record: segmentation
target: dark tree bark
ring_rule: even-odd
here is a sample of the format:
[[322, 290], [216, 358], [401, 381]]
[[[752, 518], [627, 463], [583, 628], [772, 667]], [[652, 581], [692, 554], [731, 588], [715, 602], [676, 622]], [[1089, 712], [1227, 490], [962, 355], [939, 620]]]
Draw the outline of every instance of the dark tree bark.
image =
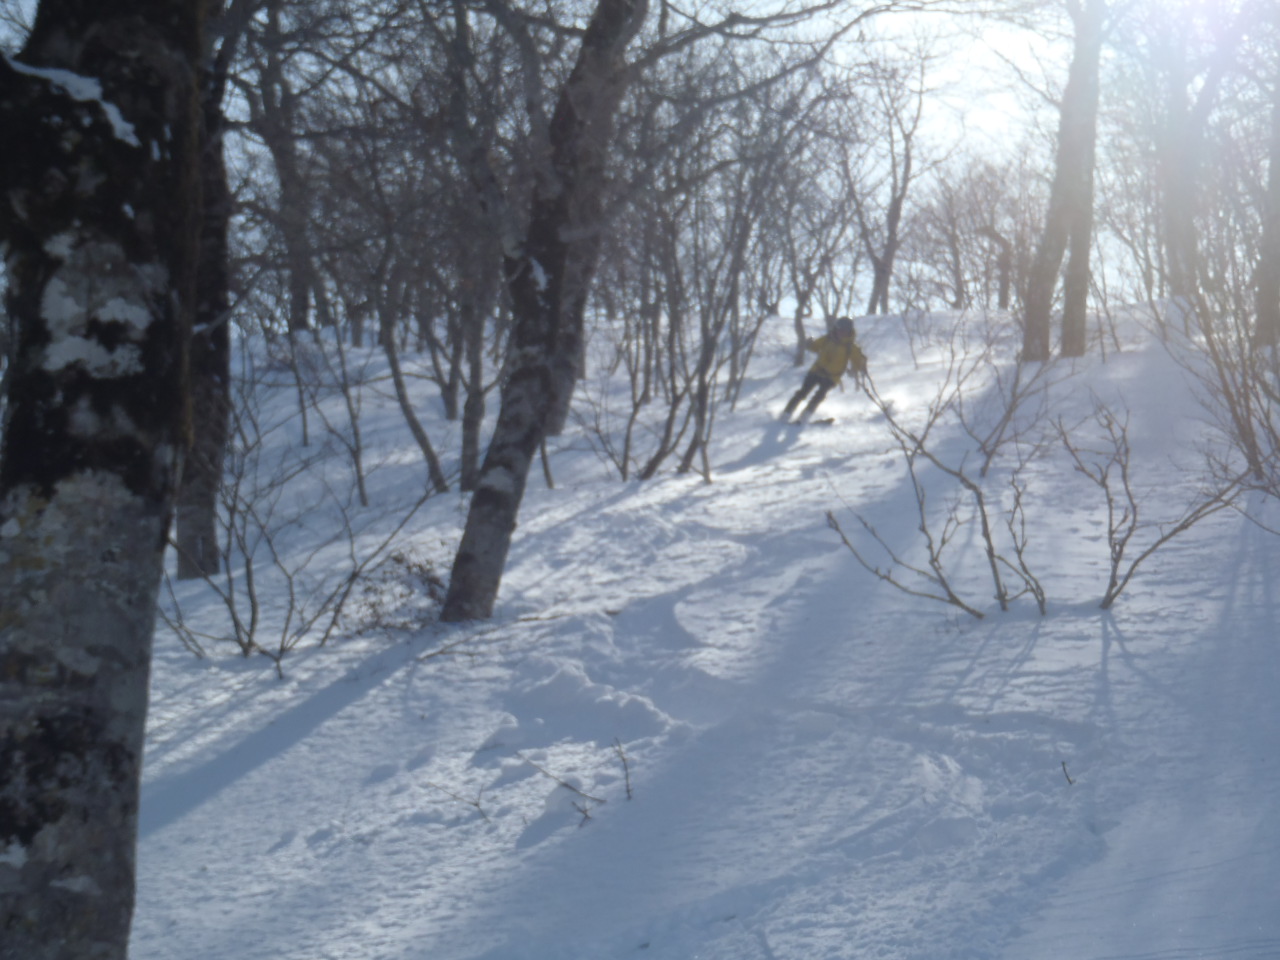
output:
[[596, 259], [606, 167], [605, 156], [612, 140], [614, 118], [627, 84], [625, 51], [647, 15], [647, 0], [598, 0], [573, 68], [560, 91], [548, 130], [549, 168], [538, 175], [522, 245], [505, 251], [505, 270], [513, 316], [511, 360], [493, 436], [481, 468], [441, 616], [447, 622], [491, 616], [530, 466], [545, 436], [562, 425], [578, 373], [583, 340], [583, 312]]
[[912, 69], [918, 69], [920, 86], [912, 91], [896, 69], [878, 70], [875, 82], [885, 121], [889, 166], [889, 197], [885, 212], [881, 238], [882, 245], [877, 249], [875, 230], [867, 218], [863, 204], [855, 192], [855, 210], [864, 247], [872, 266], [872, 288], [867, 307], [867, 315], [886, 314], [890, 311], [889, 294], [897, 256], [902, 244], [901, 229], [906, 200], [915, 178], [915, 139], [923, 116], [924, 98], [924, 62]]
[[1070, 242], [1076, 251], [1073, 273], [1072, 300], [1064, 314], [1064, 322], [1074, 325], [1066, 333], [1067, 346], [1083, 351], [1084, 298], [1088, 288], [1088, 253], [1091, 235], [1099, 69], [1107, 5], [1105, 0], [1067, 0], [1075, 30], [1073, 53], [1061, 104], [1056, 161], [1045, 225], [1031, 268], [1028, 284], [1022, 359], [1031, 363], [1049, 360], [1052, 305], [1060, 268]]
[[256, 127], [273, 160], [279, 187], [278, 225], [285, 250], [288, 297], [287, 328], [290, 338], [310, 328], [311, 292], [314, 286], [314, 266], [308, 227], [308, 207], [307, 186], [303, 176], [297, 124], [297, 96], [285, 72], [284, 39], [281, 23], [283, 0], [265, 0], [267, 19], [262, 39], [265, 55], [255, 119]]
[[1082, 357], [1086, 351], [1087, 337], [1087, 301], [1091, 278], [1090, 265], [1094, 219], [1094, 146], [1091, 141], [1081, 174], [1084, 183], [1080, 186], [1081, 203], [1074, 209], [1071, 221], [1064, 284], [1061, 350], [1063, 357]]
[[228, 232], [232, 208], [223, 151], [224, 129], [223, 102], [228, 72], [252, 2], [237, 0], [224, 12], [222, 0], [211, 0], [210, 18], [221, 27], [221, 43], [204, 54], [205, 67], [201, 80], [201, 135], [200, 142], [201, 220], [194, 325], [189, 346], [190, 386], [192, 410], [190, 440], [176, 503], [175, 528], [178, 579], [192, 579], [217, 574], [222, 559], [216, 517], [230, 427], [231, 393], [230, 358], [230, 280]]
[[912, 176], [912, 146], [909, 139], [905, 145], [901, 181], [895, 184], [885, 220], [885, 242], [882, 250], [876, 250], [866, 225], [862, 227], [864, 243], [873, 269], [873, 282], [867, 308], [868, 315], [888, 314], [890, 310], [889, 293], [897, 256], [901, 243], [900, 229], [905, 200]]
[[[404, 291], [405, 287], [398, 278], [390, 276], [378, 284], [379, 341], [387, 359], [398, 404], [409, 428], [422, 453], [428, 469], [428, 478], [433, 489], [440, 493], [447, 492], [448, 484], [437, 455], [426, 431], [413, 408], [399, 360], [395, 329], [398, 313], [388, 301], [387, 288]], [[379, 271], [391, 274], [393, 270]]]
[[0, 152], [0, 238], [8, 245], [7, 307], [17, 338], [0, 459], [0, 853], [0, 956], [6, 960], [124, 960], [133, 905], [136, 821], [154, 610], [182, 443], [184, 345], [193, 295], [199, 209], [197, 83], [203, 4], [184, 0], [42, 0], [31, 37], [15, 62], [0, 57], [0, 143], [24, 147]]

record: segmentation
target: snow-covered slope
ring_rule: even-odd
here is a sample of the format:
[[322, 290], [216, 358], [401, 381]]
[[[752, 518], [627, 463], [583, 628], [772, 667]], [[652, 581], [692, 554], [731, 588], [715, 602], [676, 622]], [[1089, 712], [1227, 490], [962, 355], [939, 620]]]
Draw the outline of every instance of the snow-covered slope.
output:
[[[851, 387], [828, 398], [833, 426], [782, 427], [773, 418], [797, 382], [781, 320], [758, 349], [738, 408], [718, 415], [711, 481], [667, 474], [645, 483], [609, 480], [580, 437], [566, 436], [552, 457], [556, 489], [531, 480], [496, 617], [488, 624], [374, 630], [289, 654], [281, 681], [264, 659], [242, 660], [225, 644], [198, 661], [165, 631], [159, 632], [144, 792], [133, 960], [839, 960], [1261, 958], [1280, 956], [1280, 774], [1276, 636], [1280, 541], [1234, 511], [1217, 514], [1153, 554], [1111, 610], [1098, 609], [1109, 571], [1102, 495], [1051, 441], [1025, 471], [1029, 564], [1048, 592], [1047, 617], [1025, 596], [999, 611], [975, 523], [958, 529], [945, 556], [958, 591], [986, 617], [896, 591], [862, 568], [826, 521], [827, 510], [874, 565], [888, 562], [857, 518], [860, 514], [906, 562], [925, 564], [914, 489], [885, 417]], [[1084, 447], [1099, 449], [1093, 397], [1129, 414], [1135, 484], [1150, 522], [1175, 519], [1194, 488], [1203, 420], [1181, 368], [1134, 326], [1123, 351], [1055, 371], [1047, 398]], [[903, 424], [919, 424], [950, 366], [944, 340], [910, 350], [901, 321], [860, 321], [877, 389]], [[400, 554], [446, 567], [464, 515], [457, 494], [430, 499], [402, 535]], [[931, 447], [975, 474], [970, 442], [949, 419], [931, 433]], [[920, 465], [936, 534], [958, 489], [935, 469]], [[995, 521], [1003, 522], [1011, 447], [987, 477]], [[186, 587], [187, 612], [213, 633], [219, 606]], [[378, 489], [411, 502], [420, 468]], [[972, 410], [995, 395], [982, 370], [970, 383]], [[1151, 539], [1144, 526], [1129, 556]]]

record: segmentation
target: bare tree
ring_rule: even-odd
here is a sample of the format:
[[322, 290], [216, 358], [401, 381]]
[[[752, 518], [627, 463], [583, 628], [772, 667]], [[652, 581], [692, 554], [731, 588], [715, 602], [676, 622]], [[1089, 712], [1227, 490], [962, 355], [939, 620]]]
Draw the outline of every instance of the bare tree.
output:
[[192, 418], [189, 443], [175, 509], [175, 539], [178, 579], [196, 578], [216, 573], [221, 560], [216, 511], [229, 432], [231, 311], [228, 231], [233, 211], [224, 155], [225, 119], [222, 108], [229, 73], [241, 35], [257, 0], [236, 0], [228, 7], [223, 0], [210, 0], [210, 36], [217, 35], [216, 41], [208, 42], [202, 55], [200, 167], [201, 177], [201, 240], [193, 330], [188, 349]]
[[[805, 361], [806, 321], [822, 296], [823, 287], [836, 272], [857, 275], [861, 251], [854, 233], [853, 194], [843, 189], [831, 162], [844, 144], [836, 144], [819, 123], [814, 123], [812, 132], [804, 140], [805, 152], [798, 155], [780, 171], [782, 182], [777, 204], [772, 214], [789, 295], [795, 304], [794, 320], [796, 336], [794, 364], [800, 367]], [[830, 110], [842, 110], [851, 93], [835, 89], [823, 106]], [[842, 313], [835, 304], [829, 308], [832, 313]]]
[[[648, 11], [644, 0], [597, 0], [581, 36], [574, 65], [555, 91], [555, 108], [548, 117], [541, 106], [548, 86], [530, 24], [540, 23], [501, 3], [487, 8], [517, 40], [533, 145], [532, 189], [526, 215], [516, 216], [460, 113], [454, 123], [456, 149], [485, 200], [503, 244], [507, 285], [513, 313], [512, 349], [499, 414], [455, 562], [442, 617], [448, 622], [491, 615], [530, 464], [544, 437], [561, 430], [582, 364], [585, 307], [596, 262], [612, 128], [623, 94], [636, 75], [670, 55], [709, 38], [727, 45], [764, 38], [771, 30], [811, 20], [817, 13], [837, 13], [846, 5], [836, 0], [752, 15], [733, 13], [712, 24], [691, 16], [686, 29], [669, 29], [676, 8], [664, 3], [655, 39], [632, 60], [625, 50], [640, 31]], [[780, 66], [776, 76], [785, 76], [820, 60], [835, 41], [867, 16], [893, 8], [891, 3], [860, 10], [806, 54]]]
[[[1255, 283], [1256, 315], [1255, 339], [1258, 344], [1273, 348], [1280, 346], [1280, 66], [1273, 67], [1270, 78], [1270, 129], [1267, 144], [1267, 165], [1268, 169], [1265, 195], [1262, 201], [1262, 224], [1261, 247]], [[1280, 31], [1280, 23], [1272, 28]]]
[[[889, 292], [897, 257], [901, 246], [905, 205], [911, 189], [920, 172], [918, 136], [927, 92], [924, 83], [929, 57], [926, 51], [919, 51], [909, 64], [873, 63], [869, 66], [876, 104], [872, 129], [864, 131], [865, 142], [884, 145], [884, 156], [875, 156], [875, 164], [885, 167], [877, 185], [866, 188], [851, 178], [848, 187], [854, 199], [860, 235], [873, 272], [872, 287], [866, 310], [869, 315], [890, 313]], [[884, 208], [880, 218], [873, 217], [870, 201], [878, 193], [883, 193]]]
[[600, 0], [582, 37], [577, 61], [558, 92], [555, 109], [546, 126], [547, 162], [538, 170], [525, 233], [504, 243], [505, 269], [514, 312], [513, 356], [491, 445], [486, 455], [454, 565], [441, 619], [453, 621], [490, 616], [531, 462], [547, 432], [562, 421], [577, 374], [582, 340], [582, 317], [594, 263], [593, 248], [601, 210], [605, 157], [614, 117], [626, 86], [626, 49], [643, 24], [648, 9], [644, 0]]
[[1099, 94], [1099, 71], [1108, 10], [1107, 0], [1065, 0], [1074, 28], [1073, 51], [1067, 82], [1062, 94], [1055, 167], [1045, 224], [1029, 277], [1024, 334], [1023, 361], [1044, 362], [1050, 355], [1051, 314], [1059, 271], [1064, 254], [1068, 255], [1064, 295], [1062, 352], [1070, 357], [1083, 355], [1085, 344], [1085, 309], [1089, 285], [1089, 256], [1092, 243], [1094, 165]]
[[[634, 186], [603, 240], [602, 276], [593, 293], [593, 357], [598, 367], [589, 380], [600, 391], [584, 395], [590, 414], [581, 417], [598, 452], [626, 478], [634, 467], [641, 478], [651, 477], [683, 445], [677, 469], [711, 475], [709, 443], [719, 408], [736, 400], [762, 323], [776, 313], [786, 272], [813, 297], [832, 261], [814, 251], [831, 248], [831, 230], [848, 238], [849, 217], [834, 227], [831, 212], [816, 200], [815, 181], [835, 182], [815, 148], [825, 111], [837, 109], [838, 96], [821, 66], [752, 89], [751, 78], [767, 78], [777, 65], [765, 50], [743, 50], [727, 66], [721, 54], [695, 47], [655, 68], [636, 87], [622, 113], [616, 162]], [[664, 125], [664, 105], [672, 101], [695, 104], [719, 98], [721, 103]], [[619, 374], [627, 377], [630, 401], [618, 408], [609, 396]], [[825, 224], [823, 238], [808, 236], [799, 225]]]
[[0, 754], [0, 956], [8, 960], [85, 957], [124, 960], [132, 911], [138, 793], [155, 604], [182, 443], [184, 338], [192, 310], [198, 243], [198, 78], [204, 4], [180, 0], [152, 2], [41, 0], [32, 33], [17, 59], [0, 57], [0, 140], [25, 147], [0, 153], [1, 221], [10, 269], [6, 305], [17, 335], [0, 462]]
[[251, 124], [272, 156], [278, 185], [277, 226], [285, 251], [288, 292], [286, 321], [288, 333], [292, 336], [311, 327], [311, 296], [314, 285], [314, 267], [308, 215], [308, 188], [299, 136], [299, 95], [289, 69], [291, 56], [297, 51], [299, 30], [296, 23], [290, 23], [289, 0], [262, 0], [266, 18], [261, 30], [250, 33], [247, 39], [258, 65], [254, 82], [241, 81], [240, 88], [251, 110]]
[[1219, 106], [1231, 76], [1239, 69], [1240, 46], [1255, 17], [1248, 3], [1233, 11], [1229, 8], [1209, 9], [1193, 4], [1137, 3], [1135, 13], [1122, 24], [1131, 40], [1122, 46], [1130, 57], [1138, 60], [1150, 101], [1147, 146], [1156, 148], [1160, 224], [1157, 238], [1163, 250], [1162, 278], [1171, 297], [1193, 296], [1198, 283], [1198, 243], [1196, 221], [1203, 192], [1201, 184], [1212, 115]]
[[979, 308], [1009, 310], [1025, 285], [1025, 252], [1030, 246], [1035, 225], [1030, 211], [1039, 199], [1033, 188], [1030, 166], [1024, 159], [997, 164], [982, 158], [961, 155], [938, 167], [931, 176], [912, 218], [903, 255], [919, 287], [923, 307], [940, 303], [952, 309]]
[[[1157, 524], [1142, 520], [1143, 505], [1134, 487], [1132, 453], [1128, 437], [1128, 414], [1118, 415], [1102, 402], [1095, 401], [1093, 419], [1104, 435], [1098, 448], [1084, 446], [1060, 421], [1057, 428], [1060, 439], [1077, 472], [1086, 477], [1102, 492], [1106, 506], [1109, 572], [1107, 585], [1099, 605], [1101, 609], [1110, 609], [1143, 564], [1162, 547], [1203, 520], [1221, 511], [1232, 508], [1242, 487], [1243, 476], [1228, 477], [1200, 491], [1180, 515], [1170, 521]], [[1135, 556], [1131, 556], [1134, 536], [1151, 530], [1148, 544]]]
[[1275, 318], [1277, 237], [1275, 211], [1280, 208], [1276, 178], [1280, 122], [1277, 109], [1276, 51], [1280, 36], [1263, 6], [1245, 5], [1235, 19], [1225, 21], [1207, 35], [1192, 38], [1210, 49], [1205, 84], [1218, 75], [1211, 106], [1206, 106], [1193, 146], [1199, 157], [1193, 196], [1184, 200], [1189, 227], [1194, 232], [1194, 259], [1187, 278], [1178, 279], [1171, 254], [1162, 278], [1169, 292], [1182, 291], [1157, 312], [1169, 318], [1164, 326], [1190, 373], [1199, 383], [1208, 415], [1215, 420], [1230, 454], [1214, 453], [1214, 469], [1223, 480], [1234, 476], [1242, 463], [1251, 485], [1273, 494], [1280, 489], [1280, 421], [1276, 416], [1280, 372], [1269, 329]]

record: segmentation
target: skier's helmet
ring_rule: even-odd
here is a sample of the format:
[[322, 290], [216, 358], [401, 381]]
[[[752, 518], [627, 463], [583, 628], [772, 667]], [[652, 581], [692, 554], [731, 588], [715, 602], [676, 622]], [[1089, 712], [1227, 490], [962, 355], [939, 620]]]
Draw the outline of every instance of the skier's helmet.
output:
[[852, 319], [848, 317], [838, 318], [835, 324], [835, 330], [838, 334], [847, 335], [854, 333], [854, 324]]

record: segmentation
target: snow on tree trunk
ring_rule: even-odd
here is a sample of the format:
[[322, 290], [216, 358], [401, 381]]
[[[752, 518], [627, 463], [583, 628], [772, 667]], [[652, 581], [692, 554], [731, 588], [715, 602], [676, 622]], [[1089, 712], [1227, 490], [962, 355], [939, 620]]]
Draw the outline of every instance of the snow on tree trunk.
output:
[[132, 911], [138, 790], [155, 601], [181, 447], [183, 354], [196, 248], [196, 84], [202, 5], [184, 0], [157, 0], [145, 5], [119, 0], [42, 0], [30, 40], [16, 61], [0, 58], [0, 142], [24, 147], [0, 153], [0, 226], [9, 277], [6, 305], [16, 337], [0, 460], [0, 920], [0, 959], [124, 960]]
[[506, 251], [505, 267], [513, 314], [512, 355], [493, 436], [480, 471], [442, 613], [443, 621], [487, 618], [491, 615], [531, 463], [547, 433], [556, 433], [565, 420], [580, 365], [583, 343], [583, 313], [598, 249], [607, 152], [612, 141], [614, 118], [626, 86], [625, 51], [647, 15], [647, 0], [598, 0], [572, 71], [562, 87], [548, 130], [547, 165], [538, 172], [523, 249]]
[[472, 308], [471, 302], [465, 302], [460, 338], [464, 344], [467, 367], [466, 393], [462, 413], [462, 431], [460, 455], [460, 490], [473, 492], [479, 484], [480, 466], [480, 444], [485, 412], [484, 361], [484, 315]]

